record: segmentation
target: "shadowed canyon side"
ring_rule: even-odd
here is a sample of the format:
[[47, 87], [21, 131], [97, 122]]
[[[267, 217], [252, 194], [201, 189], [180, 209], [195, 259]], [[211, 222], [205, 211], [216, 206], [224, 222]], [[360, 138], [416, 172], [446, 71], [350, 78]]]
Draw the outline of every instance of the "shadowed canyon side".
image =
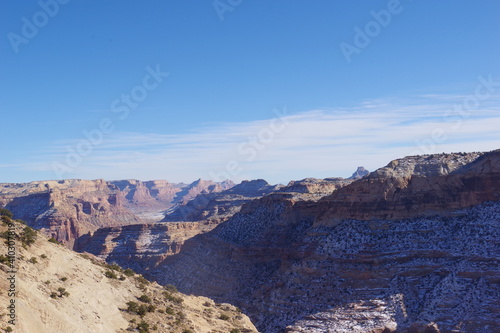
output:
[[186, 201], [201, 193], [207, 193], [224, 190], [233, 186], [231, 182], [217, 183], [199, 180], [191, 184], [175, 184], [160, 180], [143, 182], [136, 180], [109, 181], [99, 180], [63, 180], [61, 181], [43, 181], [15, 184], [0, 184], [0, 206], [10, 209], [16, 218], [24, 220], [35, 229], [42, 230], [46, 235], [54, 237], [68, 246], [73, 247], [75, 240], [79, 237], [95, 231], [99, 228], [161, 221], [165, 211], [177, 203]]
[[265, 333], [286, 332], [463, 332], [493, 332], [500, 324], [498, 316], [500, 309], [498, 226], [500, 218], [500, 150], [488, 153], [444, 154], [399, 159], [317, 201], [303, 200], [295, 193], [274, 193], [243, 205], [240, 212], [208, 233], [187, 240], [180, 253], [170, 256], [148, 273], [162, 283], [174, 283], [184, 292], [207, 296], [238, 305], [248, 313], [260, 331]]

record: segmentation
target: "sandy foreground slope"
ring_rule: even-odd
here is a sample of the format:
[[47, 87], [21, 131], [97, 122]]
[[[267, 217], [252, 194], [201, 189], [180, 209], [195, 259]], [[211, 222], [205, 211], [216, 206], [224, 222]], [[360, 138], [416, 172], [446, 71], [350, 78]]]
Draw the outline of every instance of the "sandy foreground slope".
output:
[[[90, 255], [78, 254], [50, 241], [36, 232], [36, 240], [29, 246], [30, 233], [26, 226], [3, 217], [4, 221], [0, 222], [0, 285], [0, 331], [22, 332], [31, 333], [114, 332], [137, 331], [140, 324], [144, 332], [199, 332], [203, 333], [228, 332], [256, 332], [255, 328], [248, 318], [235, 307], [228, 304], [217, 304], [207, 298], [183, 295], [174, 290], [166, 291], [164, 287], [147, 281], [139, 275], [128, 276], [118, 269], [113, 269]], [[15, 251], [15, 273], [11, 273], [8, 251], [9, 230], [17, 235], [14, 239], [10, 238], [11, 250]], [[127, 311], [127, 302], [134, 302], [137, 306], [149, 309], [143, 317], [133, 311]], [[142, 295], [146, 295], [146, 302], [139, 300]], [[13, 303], [16, 309], [7, 308]]]

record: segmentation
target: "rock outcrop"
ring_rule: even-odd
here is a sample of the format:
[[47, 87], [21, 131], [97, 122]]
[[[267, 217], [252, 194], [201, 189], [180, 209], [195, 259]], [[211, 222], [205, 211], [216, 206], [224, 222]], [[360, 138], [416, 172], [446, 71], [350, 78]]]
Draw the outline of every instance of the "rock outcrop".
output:
[[90, 253], [105, 259], [109, 262], [114, 262], [121, 263], [125, 267], [134, 269], [136, 271], [146, 273], [169, 256], [179, 253], [185, 241], [199, 234], [205, 233], [215, 228], [217, 224], [206, 221], [202, 222], [177, 222], [146, 224], [140, 224], [117, 227], [101, 228], [96, 231], [92, 234], [88, 234], [78, 238], [75, 247], [76, 251]]

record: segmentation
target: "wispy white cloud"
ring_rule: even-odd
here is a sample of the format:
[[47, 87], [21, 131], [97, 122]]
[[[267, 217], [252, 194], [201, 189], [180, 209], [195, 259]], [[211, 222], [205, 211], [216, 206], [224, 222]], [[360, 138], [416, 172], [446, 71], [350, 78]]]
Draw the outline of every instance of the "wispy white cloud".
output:
[[[362, 165], [372, 170], [385, 165], [392, 159], [412, 154], [460, 151], [473, 151], [497, 149], [499, 144], [500, 109], [497, 98], [486, 101], [470, 112], [470, 116], [464, 117], [450, 112], [454, 104], [462, 100], [465, 96], [453, 95], [423, 95], [404, 100], [392, 99], [366, 101], [355, 107], [347, 108], [312, 110], [289, 115], [277, 122], [282, 130], [273, 130], [272, 122], [275, 117], [271, 111], [269, 119], [242, 123], [224, 123], [203, 127], [184, 134], [156, 134], [116, 132], [108, 136], [85, 157], [80, 165], [67, 174], [68, 178], [94, 178], [117, 179], [127, 178], [150, 179], [167, 179], [173, 181], [189, 181], [200, 177], [209, 178], [215, 174], [229, 174], [233, 180], [264, 178], [272, 182], [286, 182], [290, 180], [308, 177], [349, 176], [357, 166]], [[37, 161], [24, 164], [24, 169], [51, 172], [51, 162], [64, 160], [67, 146], [77, 145], [77, 141], [56, 142], [44, 152], [43, 157], [37, 155]], [[228, 172], [227, 162], [236, 163], [238, 172]]]

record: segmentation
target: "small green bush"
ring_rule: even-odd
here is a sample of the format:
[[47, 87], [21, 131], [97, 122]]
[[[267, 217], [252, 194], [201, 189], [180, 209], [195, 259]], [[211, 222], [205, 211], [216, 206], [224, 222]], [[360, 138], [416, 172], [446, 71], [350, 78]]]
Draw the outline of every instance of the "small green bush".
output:
[[230, 333], [240, 333], [240, 330], [236, 328], [235, 328], [231, 330]]
[[166, 308], [165, 312], [170, 315], [174, 315], [175, 313], [174, 309], [171, 307], [166, 307]]
[[177, 297], [173, 295], [169, 292], [164, 290], [163, 295], [165, 298], [165, 300], [170, 301], [177, 304], [181, 304], [183, 301], [184, 300], [180, 297]]
[[141, 284], [148, 285], [150, 282], [141, 275], [135, 277], [137, 282]]
[[147, 295], [143, 295], [138, 298], [138, 299], [143, 302], [146, 303], [151, 303], [151, 298]]
[[65, 288], [61, 287], [58, 288], [59, 295], [58, 295], [59, 297], [68, 296], [70, 295], [69, 292], [67, 292]]
[[7, 209], [3, 208], [1, 208], [0, 211], [0, 216], [5, 216], [11, 219], [13, 218], [13, 215], [11, 211]]
[[110, 270], [106, 270], [108, 271], [105, 271], [104, 275], [108, 278], [113, 279], [117, 279], [118, 277], [116, 273]]
[[20, 238], [22, 243], [25, 245], [30, 246], [35, 242], [37, 235], [36, 231], [33, 229], [27, 226], [23, 229], [23, 231]]
[[164, 286], [164, 288], [165, 290], [170, 292], [173, 293], [177, 293], [178, 291], [178, 290], [175, 286], [171, 284], [168, 284]]
[[139, 308], [138, 303], [137, 303], [133, 301], [130, 301], [125, 304], [129, 307], [127, 307], [127, 311], [130, 312], [137, 313], [138, 308], [138, 306]]
[[230, 317], [225, 314], [221, 314], [219, 318], [219, 319], [223, 320], [227, 320], [226, 321], [230, 319]]
[[107, 264], [106, 267], [111, 270], [114, 270], [120, 272], [122, 271], [122, 269], [118, 264], [114, 263], [110, 264]]
[[150, 325], [146, 322], [143, 320], [138, 324], [137, 328], [139, 331], [139, 333], [147, 333], [151, 332], [149, 330]]
[[7, 256], [1, 255], [0, 256], [0, 263], [2, 264], [6, 264], [6, 265], [10, 263], [9, 258]]
[[67, 279], [67, 277], [63, 277], [59, 279], [62, 281], [65, 282]]
[[30, 263], [37, 264], [38, 262], [38, 261], [36, 257], [32, 257], [28, 260]]
[[42, 254], [39, 256], [43, 259], [46, 259], [47, 257], [47, 255], [46, 254]]
[[8, 333], [12, 332], [13, 332], [13, 331], [12, 327], [8, 326], [7, 326], [5, 330], [5, 332], [10, 332]]
[[132, 269], [128, 268], [123, 271], [123, 272], [126, 276], [130, 277], [135, 275], [135, 273]]
[[48, 239], [49, 242], [57, 244], [62, 244], [58, 241], [53, 237], [52, 237]]

